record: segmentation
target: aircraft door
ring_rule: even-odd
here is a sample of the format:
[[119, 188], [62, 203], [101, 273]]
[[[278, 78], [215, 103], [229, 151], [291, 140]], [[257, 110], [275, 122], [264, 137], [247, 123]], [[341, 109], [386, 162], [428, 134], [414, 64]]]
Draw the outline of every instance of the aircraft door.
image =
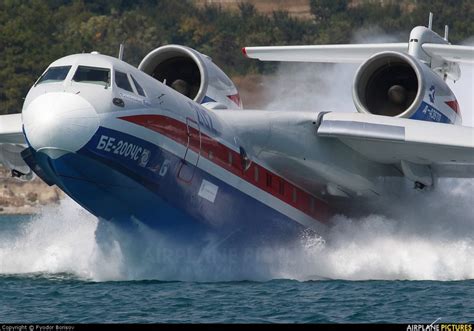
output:
[[186, 148], [185, 154], [178, 171], [178, 178], [183, 181], [190, 184], [194, 176], [195, 170], [200, 158], [201, 148], [201, 133], [199, 123], [195, 120], [187, 116], [186, 121], [187, 147]]

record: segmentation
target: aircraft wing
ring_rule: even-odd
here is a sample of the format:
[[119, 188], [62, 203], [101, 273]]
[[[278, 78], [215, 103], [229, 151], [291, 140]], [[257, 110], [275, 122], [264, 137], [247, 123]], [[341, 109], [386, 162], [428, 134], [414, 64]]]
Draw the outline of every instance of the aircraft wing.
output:
[[27, 144], [22, 129], [22, 125], [21, 114], [14, 114], [10, 115], [0, 115], [0, 164], [2, 164], [11, 170], [15, 170], [22, 174], [26, 175], [28, 176], [21, 176], [25, 179], [31, 179], [32, 175], [31, 171], [22, 158], [20, 153], [26, 148]]
[[448, 61], [461, 63], [470, 64], [474, 63], [474, 47], [470, 46], [448, 45], [444, 44], [440, 44], [424, 43], [422, 46], [423, 50], [430, 54], [432, 56], [438, 56], [443, 58]]
[[356, 151], [362, 154], [372, 161], [389, 164], [404, 162], [409, 162], [413, 164], [429, 166], [438, 177], [453, 177], [470, 178], [474, 177], [474, 128], [436, 123], [358, 113], [327, 113], [323, 117], [317, 131], [318, 136], [338, 139]]
[[15, 144], [26, 144], [25, 137], [22, 130], [22, 125], [21, 114], [13, 114], [9, 115], [0, 115], [0, 144], [10, 143]]
[[369, 196], [381, 194], [376, 178], [386, 178], [405, 177], [414, 182], [430, 186], [436, 177], [459, 178], [474, 178], [474, 128], [414, 120], [356, 113], [333, 113], [298, 111], [270, 111], [245, 110], [215, 113], [227, 126], [226, 132], [231, 132], [237, 142], [250, 160], [261, 163], [307, 191], [317, 195], [322, 192], [322, 185], [331, 189], [334, 196]]
[[[293, 46], [281, 46], [247, 47], [243, 48], [243, 52], [247, 57], [264, 61], [304, 62], [352, 63], [360, 63], [377, 53], [384, 51], [389, 51], [406, 52], [408, 49], [408, 43], [381, 43], [379, 44], [351, 44], [329, 45]], [[424, 43], [422, 46], [423, 50], [431, 56], [437, 56], [451, 62], [470, 64], [474, 63], [474, 47], [470, 46], [466, 46], [443, 44]]]
[[382, 43], [378, 44], [350, 44], [328, 45], [294, 46], [275, 46], [253, 47], [247, 47], [243, 48], [243, 52], [247, 57], [264, 61], [277, 61], [300, 62], [317, 62], [340, 63], [360, 63], [377, 53], [384, 51], [391, 51], [406, 52], [408, 49], [408, 43]]

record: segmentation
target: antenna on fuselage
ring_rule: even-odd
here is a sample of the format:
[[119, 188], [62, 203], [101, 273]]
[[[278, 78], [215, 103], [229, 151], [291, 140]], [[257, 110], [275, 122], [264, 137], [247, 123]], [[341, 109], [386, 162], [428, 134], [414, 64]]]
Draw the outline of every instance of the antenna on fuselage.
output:
[[428, 29], [431, 30], [432, 30], [433, 17], [433, 13], [431, 11], [429, 14], [429, 18]]
[[118, 58], [119, 60], [123, 60], [124, 46], [124, 45], [122, 42], [119, 47], [119, 51]]
[[444, 38], [444, 40], [448, 41], [449, 27], [448, 25], [445, 25]]

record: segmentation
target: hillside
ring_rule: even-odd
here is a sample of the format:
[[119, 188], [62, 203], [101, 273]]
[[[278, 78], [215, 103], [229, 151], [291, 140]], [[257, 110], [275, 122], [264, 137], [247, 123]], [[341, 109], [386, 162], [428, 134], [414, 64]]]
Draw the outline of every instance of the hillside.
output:
[[[314, 19], [311, 9], [310, 0], [294, 0], [290, 1], [282, 0], [193, 0], [196, 5], [201, 8], [206, 5], [218, 5], [227, 10], [237, 11], [240, 3], [248, 3], [254, 5], [255, 7], [260, 13], [269, 15], [276, 11], [287, 11], [292, 17], [305, 20], [309, 20]], [[413, 11], [416, 5], [413, 1], [405, 0], [348, 0], [348, 7], [354, 8], [367, 3], [375, 3], [383, 6], [394, 5], [399, 5], [403, 11], [408, 13]]]
[[233, 10], [237, 10], [240, 3], [252, 3], [258, 11], [265, 14], [270, 14], [274, 11], [286, 11], [293, 17], [304, 19], [311, 19], [312, 17], [310, 10], [309, 0], [294, 0], [290, 1], [282, 0], [194, 0], [197, 6], [201, 7], [205, 5], [219, 5], [226, 9]]

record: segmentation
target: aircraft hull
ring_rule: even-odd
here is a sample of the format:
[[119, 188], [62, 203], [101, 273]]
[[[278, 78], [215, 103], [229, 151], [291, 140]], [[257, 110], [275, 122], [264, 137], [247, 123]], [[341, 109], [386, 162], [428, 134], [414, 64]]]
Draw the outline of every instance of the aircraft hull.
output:
[[[296, 239], [306, 229], [301, 224], [231, 185], [168, 151], [156, 145], [128, 134], [107, 128], [100, 127], [89, 143], [75, 153], [68, 153], [58, 158], [43, 157], [37, 158], [41, 169], [49, 169], [57, 185], [67, 194], [91, 213], [103, 219], [111, 221], [126, 227], [132, 225], [137, 220], [158, 231], [178, 240], [201, 240], [212, 234], [226, 239], [231, 243], [241, 243], [244, 237], [246, 242], [265, 239], [267, 243]], [[134, 146], [139, 146], [142, 150], [140, 158], [129, 157], [97, 148], [103, 136], [113, 137], [118, 141], [125, 141]], [[147, 151], [148, 161], [144, 155], [143, 150]]]

